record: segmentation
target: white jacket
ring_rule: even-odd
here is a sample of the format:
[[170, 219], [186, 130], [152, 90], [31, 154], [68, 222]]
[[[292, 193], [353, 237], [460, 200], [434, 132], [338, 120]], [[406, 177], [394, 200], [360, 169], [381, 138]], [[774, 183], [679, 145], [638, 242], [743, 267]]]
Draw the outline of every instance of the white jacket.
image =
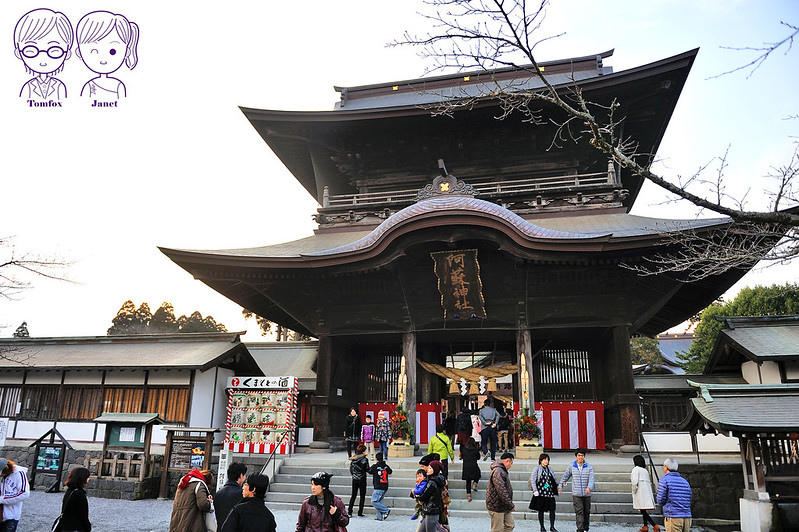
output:
[[2, 514], [2, 520], [19, 520], [21, 515], [22, 502], [30, 496], [29, 486], [26, 474], [27, 469], [16, 464], [14, 471], [7, 477], [0, 480], [0, 503], [3, 509]]
[[652, 487], [649, 474], [646, 469], [636, 466], [631, 473], [631, 480], [633, 503], [633, 507], [638, 510], [642, 509], [651, 510], [655, 507]]

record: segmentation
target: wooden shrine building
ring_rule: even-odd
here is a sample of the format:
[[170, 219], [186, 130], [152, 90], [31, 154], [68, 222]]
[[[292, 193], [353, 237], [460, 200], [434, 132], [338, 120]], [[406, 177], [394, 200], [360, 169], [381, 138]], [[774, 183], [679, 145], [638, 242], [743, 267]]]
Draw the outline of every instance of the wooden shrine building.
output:
[[[314, 440], [341, 435], [346, 411], [357, 402], [396, 402], [399, 361], [404, 357], [407, 370], [407, 408], [412, 411], [417, 403], [437, 402], [449, 394], [444, 379], [420, 368], [418, 361], [444, 366], [457, 355], [480, 353], [483, 365], [526, 364], [535, 401], [591, 401], [604, 403], [605, 441], [618, 445], [638, 443], [639, 401], [633, 386], [629, 341], [633, 333], [654, 335], [689, 318], [719, 296], [746, 272], [739, 269], [693, 281], [690, 275], [639, 275], [624, 265], [638, 265], [654, 254], [681, 250], [674, 233], [720, 234], [730, 220], [662, 220], [629, 214], [643, 181], [615, 164], [585, 142], [555, 142], [561, 111], [538, 103], [540, 123], [531, 124], [517, 112], [499, 121], [500, 102], [486, 98], [446, 115], [433, 115], [428, 104], [479, 94], [490, 76], [485, 71], [337, 89], [341, 98], [333, 111], [305, 112], [241, 109], [254, 128], [319, 205], [314, 234], [304, 239], [260, 248], [202, 251], [162, 249], [165, 254], [199, 280], [260, 316], [319, 339], [316, 391], [313, 401]], [[547, 79], [566, 94], [577, 83], [588, 101], [606, 104], [617, 98], [624, 136], [636, 139], [645, 165], [655, 155], [697, 52], [693, 51], [619, 73], [604, 64], [612, 52], [542, 64]], [[490, 79], [528, 89], [541, 88], [541, 82], [518, 70], [497, 70]], [[520, 371], [511, 377], [517, 402], [522, 388]]]

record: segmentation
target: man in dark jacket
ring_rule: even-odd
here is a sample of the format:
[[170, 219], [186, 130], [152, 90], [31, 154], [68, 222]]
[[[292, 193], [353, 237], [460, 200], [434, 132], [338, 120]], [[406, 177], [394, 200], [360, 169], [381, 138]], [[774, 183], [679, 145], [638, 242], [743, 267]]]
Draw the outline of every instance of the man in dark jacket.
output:
[[663, 464], [664, 475], [658, 483], [657, 501], [662, 507], [666, 532], [689, 532], [692, 521], [691, 505], [692, 499], [692, 492], [689, 483], [678, 472], [678, 461], [668, 457]]
[[361, 444], [356, 449], [356, 454], [348, 459], [351, 461], [350, 467], [350, 471], [352, 478], [352, 492], [349, 504], [348, 513], [352, 516], [355, 498], [360, 491], [358, 517], [364, 517], [363, 513], [366, 489], [366, 475], [369, 468], [369, 462], [366, 456], [366, 447]]
[[214, 496], [214, 507], [217, 523], [221, 525], [225, 520], [227, 516], [234, 506], [243, 500], [242, 491], [242, 485], [246, 479], [247, 468], [243, 463], [237, 462], [232, 462], [227, 469], [227, 480], [221, 489], [216, 492]]
[[268, 476], [254, 473], [248, 476], [242, 487], [243, 500], [232, 509], [219, 530], [221, 532], [276, 532], [276, 521], [271, 511], [265, 507], [264, 501], [269, 482]]
[[486, 488], [486, 507], [491, 519], [491, 532], [509, 532], [514, 529], [515, 524], [512, 512], [516, 509], [513, 500], [513, 490], [508, 473], [513, 463], [514, 456], [507, 452], [501, 455], [500, 459], [493, 462], [490, 467], [491, 471], [489, 475], [488, 484]]

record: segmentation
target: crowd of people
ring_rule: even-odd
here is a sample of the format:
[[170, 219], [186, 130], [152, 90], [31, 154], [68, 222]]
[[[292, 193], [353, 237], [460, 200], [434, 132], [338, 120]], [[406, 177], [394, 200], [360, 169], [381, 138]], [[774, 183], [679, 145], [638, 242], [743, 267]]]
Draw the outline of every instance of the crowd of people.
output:
[[[441, 532], [449, 529], [448, 508], [451, 501], [448, 479], [450, 461], [456, 461], [455, 441], [458, 445], [457, 459], [462, 461], [461, 477], [466, 487], [466, 501], [471, 502], [482, 478], [479, 461], [491, 458], [485, 494], [485, 504], [492, 532], [511, 532], [514, 528], [515, 503], [509, 472], [515, 460], [509, 450], [507, 414], [494, 408], [487, 401], [477, 413], [465, 408], [456, 416], [450, 416], [438, 426], [416, 473], [416, 484], [409, 494], [416, 502], [411, 520], [418, 520], [416, 532]], [[354, 408], [348, 417], [345, 432], [352, 489], [348, 506], [330, 491], [331, 474], [321, 471], [311, 477], [311, 493], [302, 503], [294, 532], [339, 532], [346, 529], [357, 502], [359, 517], [364, 517], [367, 477], [371, 474], [373, 487], [371, 501], [379, 521], [387, 520], [392, 510], [384, 502], [393, 468], [386, 463], [390, 431], [386, 414], [378, 412], [376, 426], [367, 415], [362, 426]], [[194, 469], [181, 478], [175, 494], [169, 532], [221, 532], [276, 531], [275, 517], [264, 503], [270, 478], [258, 473], [248, 474], [245, 464], [234, 462], [227, 467], [227, 482], [214, 494], [209, 487], [216, 481], [211, 471]], [[559, 478], [550, 463], [550, 455], [542, 453], [527, 482], [533, 496], [528, 507], [537, 513], [541, 532], [558, 532], [555, 527], [556, 500], [570, 482], [577, 532], [588, 532], [590, 525], [591, 497], [595, 483], [594, 469], [586, 460], [586, 451], [578, 448], [573, 462], [567, 466]], [[664, 475], [660, 480], [655, 495], [643, 456], [635, 455], [630, 478], [634, 508], [640, 511], [643, 522], [641, 532], [661, 531], [650, 514], [657, 504], [662, 506], [665, 532], [686, 532], [690, 530], [692, 493], [689, 484], [678, 472], [678, 463], [669, 457], [663, 464]], [[68, 475], [60, 514], [51, 528], [56, 532], [90, 532], [89, 507], [86, 491], [91, 475], [86, 467], [75, 467]], [[14, 532], [20, 519], [22, 503], [29, 496], [26, 469], [0, 457], [0, 503], [2, 510], [1, 532]], [[548, 516], [549, 528], [544, 525]]]

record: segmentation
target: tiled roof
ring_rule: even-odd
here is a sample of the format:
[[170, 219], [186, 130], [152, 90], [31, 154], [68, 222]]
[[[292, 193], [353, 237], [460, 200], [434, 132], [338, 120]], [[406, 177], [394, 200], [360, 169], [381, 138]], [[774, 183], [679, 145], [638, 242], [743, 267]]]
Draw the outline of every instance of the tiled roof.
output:
[[[690, 400], [696, 412], [703, 421], [717, 430], [736, 433], [787, 433], [799, 431], [799, 385], [793, 384], [771, 385], [703, 385], [693, 383], [700, 391], [699, 397]], [[688, 423], [696, 426], [698, 421], [695, 417]]]
[[299, 379], [299, 390], [304, 391], [311, 391], [316, 389], [316, 374], [313, 370], [318, 353], [318, 342], [314, 341], [307, 342], [285, 342], [247, 343], [247, 348], [265, 375], [272, 376], [280, 376], [284, 375], [295, 376]]
[[205, 369], [223, 361], [235, 349], [246, 354], [246, 350], [239, 340], [240, 333], [223, 333], [199, 334], [123, 336], [42, 338], [17, 338], [0, 340], [0, 350], [5, 354], [0, 359], [0, 368], [10, 369]]

